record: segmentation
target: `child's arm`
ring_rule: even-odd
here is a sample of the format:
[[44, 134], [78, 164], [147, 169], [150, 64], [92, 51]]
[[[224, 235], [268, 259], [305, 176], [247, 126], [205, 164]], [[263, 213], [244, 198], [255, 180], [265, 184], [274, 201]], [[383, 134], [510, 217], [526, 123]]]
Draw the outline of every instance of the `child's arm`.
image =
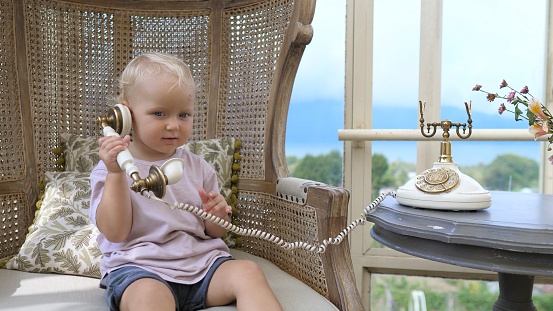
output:
[[129, 135], [123, 139], [116, 137], [103, 137], [99, 139], [100, 150], [99, 153], [100, 157], [107, 167], [108, 172], [106, 178], [102, 196], [96, 212], [96, 221], [99, 231], [103, 233], [107, 240], [115, 243], [125, 241], [131, 229], [132, 223], [132, 212], [130, 194], [126, 174], [119, 166], [116, 159], [118, 153], [127, 148], [130, 142]]
[[[202, 200], [202, 206], [205, 212], [214, 215], [227, 221], [231, 221], [229, 215], [232, 211], [232, 209], [221, 194], [212, 192], [207, 193], [202, 187], [198, 191], [200, 196]], [[214, 238], [219, 238], [226, 233], [225, 229], [209, 221], [204, 221], [206, 234]]]

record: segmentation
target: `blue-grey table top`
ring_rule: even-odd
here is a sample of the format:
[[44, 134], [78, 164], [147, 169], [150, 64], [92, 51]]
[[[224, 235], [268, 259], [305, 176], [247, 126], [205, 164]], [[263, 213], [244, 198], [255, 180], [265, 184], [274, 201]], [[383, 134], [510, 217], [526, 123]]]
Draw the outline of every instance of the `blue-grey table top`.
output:
[[445, 211], [415, 208], [399, 205], [393, 197], [386, 198], [379, 207], [367, 215], [367, 220], [374, 223], [371, 234], [376, 240], [393, 249], [419, 257], [450, 264], [502, 273], [512, 274], [553, 276], [553, 195], [532, 194], [509, 192], [492, 192], [492, 205], [487, 209], [475, 211]]
[[462, 244], [521, 252], [553, 254], [553, 195], [548, 195], [528, 193], [491, 191], [492, 203], [489, 208], [475, 211], [455, 211], [414, 208], [401, 205], [392, 197], [387, 197], [378, 208], [368, 215], [367, 219], [380, 227], [393, 233], [453, 244]]

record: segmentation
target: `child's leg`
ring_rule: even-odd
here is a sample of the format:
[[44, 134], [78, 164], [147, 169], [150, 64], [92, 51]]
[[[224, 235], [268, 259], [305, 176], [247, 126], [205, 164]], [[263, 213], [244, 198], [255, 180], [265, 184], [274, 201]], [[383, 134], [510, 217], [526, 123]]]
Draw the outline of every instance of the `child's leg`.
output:
[[127, 266], [115, 270], [111, 272], [101, 281], [101, 285], [106, 288], [106, 300], [110, 310], [115, 311], [140, 310], [175, 310], [175, 298], [169, 286], [162, 278], [155, 274], [138, 267], [132, 266]]
[[242, 311], [253, 310], [265, 310], [269, 311], [282, 309], [277, 299], [269, 285], [262, 270], [255, 262], [247, 260], [232, 260], [223, 262], [217, 269], [212, 278], [208, 288], [206, 302], [206, 307], [225, 305], [231, 303], [236, 300], [238, 310]]
[[142, 278], [131, 283], [123, 293], [120, 304], [120, 311], [137, 310], [163, 310], [174, 311], [176, 307], [174, 297], [168, 286], [158, 280], [151, 278]]

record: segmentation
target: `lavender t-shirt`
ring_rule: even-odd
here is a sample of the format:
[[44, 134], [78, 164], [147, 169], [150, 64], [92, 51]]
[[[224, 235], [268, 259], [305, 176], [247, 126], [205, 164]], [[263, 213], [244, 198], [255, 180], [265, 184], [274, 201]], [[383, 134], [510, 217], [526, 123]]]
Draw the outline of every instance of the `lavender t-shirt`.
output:
[[[174, 210], [162, 203], [151, 200], [131, 190], [131, 200], [133, 212], [133, 221], [130, 233], [126, 241], [119, 243], [113, 243], [107, 240], [103, 234], [99, 234], [97, 241], [102, 252], [101, 267], [102, 277], [114, 269], [124, 266], [131, 265], [138, 266], [158, 274], [167, 281], [189, 284], [196, 283], [204, 277], [212, 263], [219, 257], [230, 256], [228, 246], [219, 238], [213, 239], [206, 234], [203, 220], [188, 212], [180, 210]], [[187, 151], [179, 149], [172, 158], [180, 158], [184, 160], [184, 175], [178, 183], [167, 186], [167, 191], [164, 200], [170, 203], [179, 202], [202, 208], [201, 199], [197, 191], [202, 186], [207, 192], [212, 191], [219, 192], [215, 170], [203, 159]], [[102, 161], [93, 169], [90, 179], [92, 190], [90, 213], [90, 219], [96, 226], [96, 212], [103, 192], [107, 170], [104, 163]], [[138, 168], [141, 178], [147, 177], [151, 164], [161, 166], [166, 160], [151, 162], [143, 161], [136, 159], [135, 163]], [[129, 188], [133, 179], [128, 178]]]

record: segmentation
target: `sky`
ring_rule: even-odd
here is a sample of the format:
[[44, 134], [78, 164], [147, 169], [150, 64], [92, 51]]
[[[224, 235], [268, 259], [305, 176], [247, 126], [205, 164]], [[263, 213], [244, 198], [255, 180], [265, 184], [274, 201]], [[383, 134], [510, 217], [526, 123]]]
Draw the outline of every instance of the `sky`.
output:
[[[537, 98], [543, 98], [546, 0], [465, 0], [461, 1], [445, 0], [443, 4], [442, 57], [442, 117], [465, 123], [464, 101], [472, 101], [474, 128], [527, 128], [527, 124], [516, 122], [511, 114], [497, 115], [497, 108], [500, 102], [488, 103], [483, 93], [471, 91], [475, 84], [480, 84], [487, 90], [501, 93], [498, 87], [502, 79], [506, 79], [514, 88], [520, 89], [526, 84]], [[288, 117], [286, 155], [303, 156], [307, 154], [317, 155], [334, 149], [343, 150], [343, 142], [338, 140], [338, 129], [343, 129], [345, 65], [345, 31], [346, 0], [318, 0], [312, 25], [314, 30], [313, 41], [306, 47], [296, 78]], [[373, 128], [415, 128], [418, 117], [418, 99], [420, 8], [420, 1], [404, 0], [375, 0], [373, 79]], [[487, 143], [497, 152], [474, 158], [475, 150], [481, 150], [483, 142], [463, 142], [453, 146], [455, 161], [469, 165], [485, 162], [491, 162], [498, 153], [524, 151], [526, 155], [537, 160], [539, 156], [539, 143]], [[373, 142], [373, 152], [383, 153], [391, 160], [414, 161], [416, 144], [412, 142]], [[390, 118], [390, 108], [400, 110], [401, 117]]]

